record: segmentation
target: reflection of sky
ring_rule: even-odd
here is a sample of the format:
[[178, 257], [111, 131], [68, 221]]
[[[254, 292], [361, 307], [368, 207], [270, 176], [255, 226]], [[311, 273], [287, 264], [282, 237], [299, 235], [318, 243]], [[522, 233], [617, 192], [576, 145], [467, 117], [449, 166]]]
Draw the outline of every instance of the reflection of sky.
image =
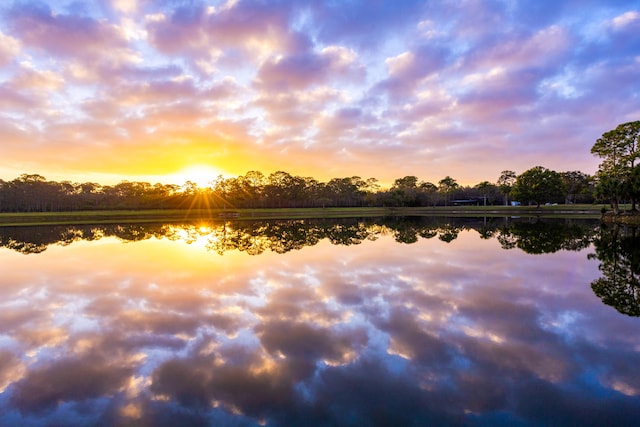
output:
[[256, 257], [232, 250], [221, 256], [200, 246], [164, 239], [125, 244], [110, 238], [62, 247], [54, 246], [35, 256], [4, 250], [0, 253], [0, 416], [0, 425], [86, 424], [203, 425], [234, 422], [238, 425], [379, 425], [442, 424], [514, 425], [545, 424], [576, 425], [626, 424], [640, 415], [640, 392], [638, 319], [623, 316], [594, 296], [588, 284], [598, 275], [597, 262], [587, 260], [587, 251], [529, 255], [519, 250], [503, 251], [496, 240], [480, 240], [476, 232], [464, 231], [451, 243], [426, 238], [410, 245], [395, 243], [389, 235], [354, 246], [338, 246], [325, 242], [281, 255], [268, 252]]

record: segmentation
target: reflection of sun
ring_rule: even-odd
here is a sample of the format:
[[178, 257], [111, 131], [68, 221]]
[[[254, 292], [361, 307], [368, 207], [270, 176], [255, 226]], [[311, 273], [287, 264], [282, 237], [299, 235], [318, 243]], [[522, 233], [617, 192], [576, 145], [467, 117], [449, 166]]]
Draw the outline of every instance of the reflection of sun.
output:
[[191, 181], [201, 188], [207, 187], [217, 176], [221, 174], [220, 170], [210, 166], [204, 165], [194, 165], [185, 168], [171, 175], [172, 180], [177, 184], [183, 184], [187, 181]]
[[180, 240], [192, 247], [196, 247], [200, 249], [207, 248], [215, 238], [215, 234], [213, 228], [205, 224], [203, 224], [196, 226], [168, 226], [168, 233], [172, 238], [172, 240]]

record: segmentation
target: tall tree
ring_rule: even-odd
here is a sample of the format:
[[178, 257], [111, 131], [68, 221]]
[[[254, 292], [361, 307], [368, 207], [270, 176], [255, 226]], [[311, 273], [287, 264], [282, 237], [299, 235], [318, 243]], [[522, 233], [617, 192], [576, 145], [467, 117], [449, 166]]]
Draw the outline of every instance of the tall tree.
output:
[[438, 191], [438, 187], [434, 184], [430, 182], [419, 182], [419, 188], [421, 193], [425, 199], [425, 204], [429, 204], [429, 202], [435, 206], [437, 202], [437, 198], [436, 196]]
[[405, 177], [396, 179], [391, 189], [394, 198], [398, 200], [401, 206], [416, 206], [418, 195], [418, 178], [415, 176], [405, 176]]
[[517, 177], [516, 181], [512, 190], [515, 197], [530, 203], [535, 202], [538, 208], [542, 202], [546, 201], [550, 202], [563, 196], [563, 186], [560, 174], [541, 166], [537, 166], [526, 171]]
[[441, 179], [438, 183], [438, 188], [440, 192], [444, 197], [445, 206], [449, 205], [448, 204], [448, 198], [450, 194], [460, 187], [456, 180], [448, 176], [444, 177], [446, 178]]
[[567, 172], [562, 172], [560, 173], [565, 191], [565, 203], [576, 203], [576, 196], [584, 191], [589, 186], [590, 176], [582, 172], [578, 171], [569, 171]]
[[615, 213], [619, 213], [618, 204], [621, 197], [630, 197], [632, 202], [632, 211], [636, 208], [637, 197], [631, 194], [629, 182], [632, 171], [640, 158], [640, 121], [622, 123], [614, 129], [604, 133], [596, 142], [591, 149], [591, 153], [603, 159], [597, 173], [599, 182], [616, 185], [600, 185], [600, 191], [617, 190], [607, 193]]
[[501, 172], [501, 173], [498, 179], [497, 184], [501, 191], [504, 196], [504, 203], [506, 207], [509, 203], [509, 196], [512, 188], [515, 183], [517, 176], [515, 172], [511, 170], [505, 170]]

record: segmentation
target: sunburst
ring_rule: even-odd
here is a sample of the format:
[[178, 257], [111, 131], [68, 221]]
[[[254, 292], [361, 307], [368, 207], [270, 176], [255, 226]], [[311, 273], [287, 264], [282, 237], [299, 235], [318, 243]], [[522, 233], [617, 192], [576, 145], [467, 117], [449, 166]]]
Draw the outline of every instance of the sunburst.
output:
[[183, 184], [188, 181], [195, 183], [200, 188], [206, 188], [221, 174], [220, 170], [208, 165], [191, 165], [175, 173], [170, 175], [171, 180], [178, 184]]

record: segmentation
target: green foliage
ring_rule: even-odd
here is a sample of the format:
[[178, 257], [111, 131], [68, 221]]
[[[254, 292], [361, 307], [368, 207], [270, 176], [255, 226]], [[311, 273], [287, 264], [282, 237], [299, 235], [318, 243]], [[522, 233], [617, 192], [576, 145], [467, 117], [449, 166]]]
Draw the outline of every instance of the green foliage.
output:
[[634, 200], [640, 199], [640, 165], [636, 165], [631, 171], [628, 178], [627, 183], [627, 191], [630, 197]]
[[615, 129], [604, 133], [596, 142], [591, 149], [591, 153], [602, 158], [597, 174], [598, 183], [596, 187], [597, 194], [601, 197], [609, 198], [616, 214], [618, 213], [618, 204], [622, 198], [630, 198], [632, 202], [632, 210], [634, 210], [638, 199], [637, 184], [633, 180], [632, 174], [640, 158], [640, 121], [635, 121], [618, 125]]
[[537, 166], [526, 171], [517, 177], [516, 181], [512, 190], [512, 197], [526, 203], [534, 203], [539, 207], [541, 203], [555, 201], [562, 197], [563, 193], [563, 185], [561, 175], [557, 172], [548, 169], [541, 166]]
[[445, 203], [446, 207], [448, 203], [448, 198], [450, 194], [454, 191], [460, 187], [456, 180], [449, 176], [444, 177], [446, 178], [441, 179], [438, 183], [438, 189], [444, 197]]
[[498, 177], [497, 185], [504, 196], [504, 204], [508, 206], [509, 195], [516, 180], [517, 176], [515, 172], [511, 170], [505, 170], [501, 172], [499, 179]]
[[589, 175], [579, 171], [560, 172], [565, 192], [565, 203], [569, 203], [586, 202], [591, 201], [591, 192], [593, 194], [592, 179]]

